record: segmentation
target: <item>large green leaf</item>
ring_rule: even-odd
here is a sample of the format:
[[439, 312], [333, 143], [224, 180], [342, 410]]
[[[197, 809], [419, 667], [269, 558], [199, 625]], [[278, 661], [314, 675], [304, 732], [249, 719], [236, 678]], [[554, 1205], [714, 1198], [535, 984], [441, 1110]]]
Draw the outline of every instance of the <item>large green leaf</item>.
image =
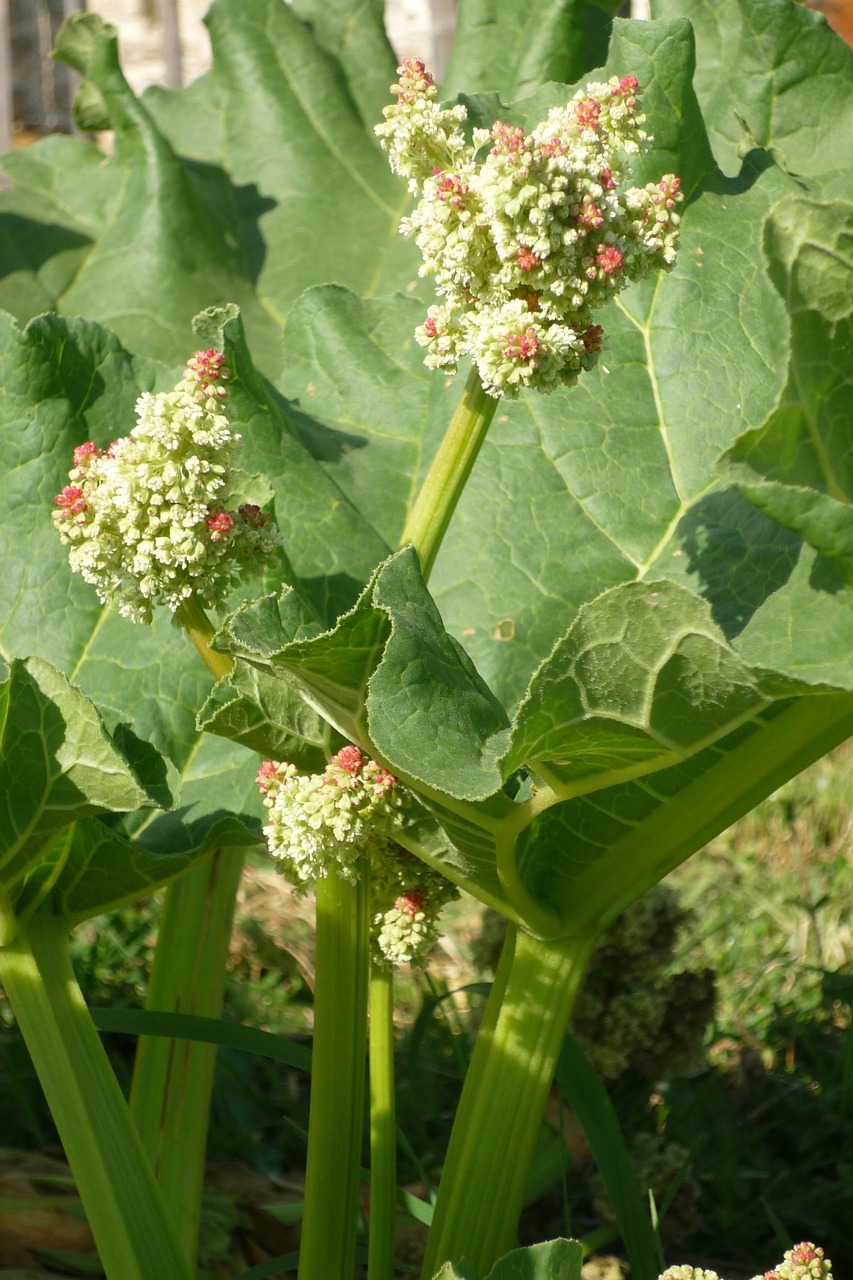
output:
[[[115, 152], [108, 165], [120, 194], [102, 233], [60, 299], [65, 314], [84, 314], [104, 323], [135, 348], [173, 362], [190, 343], [192, 317], [205, 305], [235, 301], [251, 314], [259, 345], [274, 348], [277, 336], [255, 295], [242, 257], [193, 186], [185, 168], [128, 85], [119, 67], [116, 31], [93, 15], [77, 15], [64, 29], [56, 50], [79, 68], [102, 97], [108, 118], [115, 131]], [[82, 43], [77, 34], [82, 26], [90, 39]]]
[[563, 0], [531, 6], [518, 4], [513, 0], [462, 0], [459, 10], [459, 28], [443, 83], [443, 91], [447, 96], [496, 91], [507, 101], [523, 96], [549, 80], [571, 83], [602, 62], [606, 56], [610, 22], [604, 6], [600, 7], [589, 0]]
[[[115, 152], [107, 161], [94, 146], [75, 140], [48, 140], [3, 162], [15, 186], [0, 198], [0, 304], [24, 321], [48, 307], [108, 323], [130, 347], [173, 363], [190, 344], [192, 316], [207, 306], [230, 301], [240, 303], [258, 360], [268, 369], [279, 366], [281, 322], [294, 298], [309, 284], [336, 277], [364, 293], [411, 280], [417, 270], [413, 249], [395, 234], [405, 200], [373, 137], [368, 116], [388, 99], [389, 51], [374, 17], [349, 28], [356, 48], [341, 40], [339, 56], [366, 55], [351, 85], [338, 62], [280, 0], [219, 0], [208, 15], [216, 67], [203, 83], [177, 95], [151, 94], [152, 111], [134, 96], [119, 69], [115, 31], [94, 15], [77, 15], [63, 31], [58, 52], [85, 74], [86, 102], [99, 104], [115, 134]], [[328, 14], [319, 35], [335, 30]], [[384, 69], [374, 55], [384, 43]]]
[[821, 187], [828, 182], [835, 186], [839, 175], [849, 171], [847, 160], [853, 148], [853, 52], [828, 29], [824, 18], [789, 0], [651, 0], [652, 15], [657, 18], [689, 17], [696, 33], [698, 60], [696, 88], [716, 156], [726, 173], [737, 173], [742, 155], [753, 145], [767, 148], [789, 171]]
[[[655, 107], [654, 173], [684, 164], [692, 173], [680, 258], [671, 276], [630, 289], [602, 319], [609, 339], [602, 364], [571, 391], [524, 399], [500, 409], [436, 564], [431, 587], [447, 626], [464, 644], [501, 701], [515, 706], [532, 673], [582, 603], [609, 586], [651, 573], [668, 576], [686, 560], [684, 518], [716, 484], [711, 464], [745, 427], [763, 422], [781, 390], [786, 336], [785, 308], [761, 270], [760, 229], [764, 214], [791, 186], [778, 170], [756, 164], [731, 184], [714, 175], [690, 84], [693, 39], [686, 23], [616, 23], [607, 74], [637, 67]], [[453, 383], [426, 372], [410, 334], [422, 311], [413, 300], [365, 303], [329, 286], [304, 295], [289, 317], [283, 392], [319, 423], [313, 433], [316, 456], [358, 507], [369, 512], [387, 543], [393, 547], [457, 392]], [[520, 105], [514, 116], [531, 125], [557, 100], [554, 87]]]
[[343, 70], [350, 91], [359, 109], [364, 123], [368, 129], [380, 119], [383, 107], [387, 105], [389, 86], [394, 79], [397, 60], [386, 33], [384, 23], [385, 0], [360, 0], [356, 5], [350, 0], [296, 0], [292, 8], [298, 17], [309, 25], [321, 46], [337, 60]]

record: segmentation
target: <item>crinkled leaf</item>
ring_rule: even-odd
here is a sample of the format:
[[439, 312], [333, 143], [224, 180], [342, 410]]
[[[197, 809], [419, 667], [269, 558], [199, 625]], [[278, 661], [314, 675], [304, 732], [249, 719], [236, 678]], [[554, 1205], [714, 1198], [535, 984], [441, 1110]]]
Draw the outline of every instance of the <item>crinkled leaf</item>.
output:
[[688, 17], [696, 32], [698, 59], [696, 89], [715, 153], [725, 172], [737, 172], [742, 154], [753, 145], [769, 150], [789, 171], [821, 186], [828, 176], [843, 168], [853, 149], [853, 52], [829, 30], [823, 17], [787, 0], [652, 0], [652, 13], [655, 18]]
[[274, 678], [263, 671], [240, 662], [231, 676], [217, 683], [199, 712], [197, 723], [200, 729], [229, 739], [268, 758], [287, 761], [307, 772], [321, 772], [336, 748], [334, 735], [328, 723], [306, 703], [299, 690], [282, 677]]
[[51, 665], [38, 658], [12, 660], [0, 688], [0, 877], [5, 910], [17, 898], [24, 880], [62, 829], [91, 815], [173, 804], [178, 781], [174, 771], [158, 753], [135, 737], [125, 725], [111, 736], [92, 702]]
[[562, 787], [588, 789], [591, 784], [608, 785], [668, 766], [725, 734], [766, 706], [769, 695], [760, 678], [735, 656], [712, 621], [708, 604], [674, 583], [652, 582], [619, 586], [582, 609], [566, 635], [536, 673], [514, 722], [512, 744], [503, 768], [506, 775], [527, 764]]
[[332, 632], [287, 644], [277, 652], [263, 653], [249, 647], [254, 623], [252, 607], [234, 615], [217, 641], [229, 651], [274, 672], [282, 668], [301, 684], [314, 704], [345, 736], [370, 746], [398, 770], [439, 791], [463, 798], [484, 798], [494, 793], [502, 783], [495, 761], [506, 736], [507, 717], [458, 642], [447, 634], [421, 577], [415, 552], [407, 548], [384, 562], [353, 609], [341, 618]]

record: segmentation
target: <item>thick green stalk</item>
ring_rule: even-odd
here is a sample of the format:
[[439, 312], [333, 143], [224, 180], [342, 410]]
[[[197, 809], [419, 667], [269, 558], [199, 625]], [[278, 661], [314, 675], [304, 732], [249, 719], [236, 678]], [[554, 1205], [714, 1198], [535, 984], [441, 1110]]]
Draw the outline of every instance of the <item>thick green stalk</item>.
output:
[[370, 1133], [371, 1159], [368, 1270], [368, 1280], [389, 1280], [393, 1279], [396, 1214], [396, 1116], [394, 1078], [394, 1028], [393, 1024], [394, 994], [393, 969], [374, 960], [371, 964], [369, 998]]
[[235, 664], [230, 656], [218, 653], [210, 648], [210, 642], [216, 630], [201, 605], [194, 597], [190, 597], [181, 604], [175, 613], [174, 622], [185, 629], [194, 645], [211, 672], [217, 680], [229, 675]]
[[7, 947], [0, 949], [0, 975], [31, 1056], [60, 1135], [108, 1280], [190, 1280], [190, 1271], [124, 1099], [73, 974], [68, 953], [67, 924], [39, 912]]
[[442, 1176], [421, 1280], [430, 1280], [446, 1261], [458, 1262], [462, 1256], [481, 1274], [486, 1274], [497, 1260], [514, 1246], [525, 1188], [562, 1040], [596, 935], [542, 942], [510, 926], [502, 958], [466, 1078]]
[[476, 370], [472, 368], [459, 403], [432, 463], [404, 528], [400, 546], [413, 545], [418, 554], [424, 579], [428, 578], [441, 543], [494, 416], [498, 401], [484, 392]]
[[364, 1105], [369, 943], [370, 873], [365, 859], [358, 866], [359, 884], [353, 885], [333, 873], [316, 882], [316, 973], [309, 1129], [303, 1225], [298, 1280], [350, 1280], [354, 1272], [359, 1199]]
[[[142, 1036], [137, 1052], [130, 1098], [130, 1109], [188, 1261], [196, 1265], [208, 1125], [217, 1047], [199, 1042]], [[224, 848], [201, 862], [167, 890], [158, 939], [146, 1000], [146, 1009], [218, 1018], [221, 1014], [227, 961], [236, 896], [244, 861], [242, 851]]]

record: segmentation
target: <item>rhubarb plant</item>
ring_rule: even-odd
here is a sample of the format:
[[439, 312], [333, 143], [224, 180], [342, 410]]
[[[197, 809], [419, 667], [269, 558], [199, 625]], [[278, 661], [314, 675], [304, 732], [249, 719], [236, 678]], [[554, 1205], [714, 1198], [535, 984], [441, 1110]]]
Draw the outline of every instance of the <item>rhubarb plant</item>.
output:
[[[76, 848], [111, 851], [117, 887], [146, 850], [165, 858], [151, 884], [207, 852], [261, 839], [297, 882], [316, 877], [318, 920], [317, 1040], [301, 1280], [351, 1275], [356, 1221], [373, 845], [389, 842], [423, 864], [423, 886], [386, 923], [391, 950], [406, 953], [423, 899], [456, 885], [503, 913], [511, 925], [444, 1166], [423, 1277], [460, 1265], [483, 1275], [512, 1247], [533, 1145], [574, 997], [596, 937], [621, 910], [770, 791], [853, 732], [850, 469], [853, 182], [840, 162], [853, 134], [853, 56], [817, 15], [781, 0], [724, 0], [716, 26], [698, 1], [657, 0], [655, 22], [612, 21], [594, 6], [547, 0], [534, 23], [508, 0], [467, 0], [443, 91], [418, 59], [395, 70], [377, 4], [215, 0], [209, 16], [214, 70], [186, 91], [133, 96], [120, 70], [115, 31], [88, 14], [66, 25], [57, 53], [81, 73], [81, 122], [115, 130], [109, 161], [82, 139], [50, 139], [8, 159], [0, 222], [27, 252], [8, 250], [0, 280], [0, 420], [9, 485], [3, 530], [2, 655], [64, 672], [105, 714], [157, 748], [183, 784], [176, 810], [106, 822], [87, 808], [63, 845], [47, 799], [16, 800], [8, 945], [84, 918], [63, 891]], [[227, 414], [213, 392], [191, 470], [166, 474], [149, 450], [186, 454], [180, 430], [199, 416], [177, 370], [195, 347], [209, 388], [227, 367]], [[366, 780], [405, 799], [339, 816]], [[227, 556], [259, 552], [260, 585], [238, 580]], [[88, 803], [130, 811], [153, 800], [130, 788]], [[372, 1158], [388, 1172], [388, 1090], [374, 1091], [387, 1122]], [[6, 717], [3, 744], [15, 769], [20, 718]], [[139, 1117], [161, 1115], [166, 1083], [139, 1104]], [[162, 1186], [188, 1184], [180, 1164], [157, 1170]], [[329, 865], [323, 823], [350, 860]], [[387, 987], [376, 986], [375, 1023], [388, 1022]], [[389, 1274], [386, 1246], [371, 1260], [372, 1280]], [[161, 1139], [137, 1119], [151, 1159]], [[187, 629], [209, 670], [178, 634]], [[113, 900], [96, 889], [84, 909]]]

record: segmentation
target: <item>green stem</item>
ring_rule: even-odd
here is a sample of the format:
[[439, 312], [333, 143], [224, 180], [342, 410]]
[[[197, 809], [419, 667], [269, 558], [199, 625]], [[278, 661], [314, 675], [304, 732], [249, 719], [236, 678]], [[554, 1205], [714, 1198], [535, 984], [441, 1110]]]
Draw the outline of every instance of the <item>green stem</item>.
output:
[[[216, 1060], [216, 1046], [190, 1041], [142, 1036], [137, 1052], [130, 1098], [130, 1109], [188, 1261], [196, 1265], [210, 1101]], [[226, 968], [235, 903], [244, 860], [241, 850], [221, 849], [200, 863], [167, 890], [146, 1001], [146, 1009], [219, 1018], [222, 1009]]]
[[180, 605], [174, 616], [175, 623], [185, 629], [195, 647], [213, 675], [218, 680], [230, 674], [234, 666], [234, 661], [230, 656], [218, 653], [210, 648], [210, 642], [216, 630], [199, 602], [192, 595]]
[[458, 1262], [463, 1255], [476, 1272], [486, 1275], [497, 1259], [514, 1246], [518, 1219], [549, 1090], [571, 1012], [596, 935], [543, 942], [510, 926], [499, 969], [466, 1077], [443, 1171], [421, 1279], [430, 1280], [446, 1261]]
[[371, 1159], [368, 1280], [393, 1280], [396, 1215], [396, 1116], [394, 1082], [394, 1031], [393, 1020], [394, 998], [393, 969], [374, 960], [371, 964], [369, 998], [370, 1130]]
[[333, 873], [316, 882], [316, 974], [310, 1110], [303, 1225], [298, 1280], [350, 1280], [354, 1271], [359, 1198], [364, 1104], [369, 939], [370, 874], [364, 859], [358, 865], [359, 882], [354, 886]]
[[493, 418], [498, 401], [484, 392], [476, 370], [472, 369], [465, 386], [462, 396], [408, 518], [401, 539], [401, 546], [412, 544], [418, 553], [424, 580], [428, 579], [439, 548]]
[[191, 1275], [120, 1089], [73, 974], [69, 958], [66, 923], [39, 912], [7, 947], [0, 949], [0, 976], [30, 1053], [60, 1135], [108, 1280], [189, 1280]]

